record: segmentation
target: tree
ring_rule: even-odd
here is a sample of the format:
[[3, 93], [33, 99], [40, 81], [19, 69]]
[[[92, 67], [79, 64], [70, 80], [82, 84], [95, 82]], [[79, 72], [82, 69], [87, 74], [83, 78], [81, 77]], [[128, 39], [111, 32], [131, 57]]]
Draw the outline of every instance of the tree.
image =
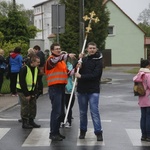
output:
[[8, 13], [8, 17], [7, 19], [4, 23], [5, 27], [6, 25], [7, 30], [4, 30], [3, 33], [5, 35], [5, 39], [7, 42], [11, 40], [15, 41], [15, 42], [19, 40], [22, 40], [27, 42], [30, 40], [28, 39], [29, 37], [28, 29], [26, 25], [27, 23], [25, 19], [21, 17], [23, 16], [20, 15], [20, 12], [16, 11], [11, 11]]
[[150, 37], [150, 5], [149, 3], [148, 9], [144, 9], [140, 14], [138, 18], [138, 22], [139, 21], [141, 22], [138, 24], [141, 29], [145, 32], [147, 37]]
[[146, 25], [145, 23], [140, 23], [138, 24], [141, 29], [145, 32], [145, 36], [147, 37], [150, 37], [150, 25]]
[[[0, 2], [0, 16], [8, 16], [9, 11], [12, 11], [14, 9], [14, 5], [12, 1], [8, 1], [5, 0], [1, 1]], [[19, 4], [21, 5], [16, 4], [16, 10], [21, 11], [25, 9], [23, 4]]]
[[[97, 45], [100, 50], [103, 50], [105, 47], [105, 41], [108, 34], [109, 15], [109, 13], [106, 7], [103, 3], [103, 0], [94, 0], [90, 1], [85, 1], [85, 14], [89, 14], [88, 13], [93, 11], [97, 14], [95, 15], [101, 20], [97, 23], [92, 22], [91, 27], [92, 25], [92, 30], [89, 35], [88, 38], [87, 42], [92, 41], [94, 41]], [[87, 22], [85, 25], [87, 26]]]
[[24, 43], [25, 42], [28, 46], [29, 44], [29, 39], [35, 37], [38, 30], [37, 29], [34, 25], [33, 27], [33, 10], [25, 10], [23, 5], [19, 5], [17, 4], [14, 6], [12, 2], [9, 2], [3, 1], [1, 2], [0, 3], [0, 31], [4, 36], [2, 40], [1, 41], [1, 45], [3, 48], [3, 44], [7, 45], [7, 43], [11, 43], [9, 45], [13, 43], [18, 43], [20, 46], [20, 43]]
[[138, 22], [139, 21], [146, 25], [150, 25], [150, 5], [149, 3], [148, 9], [144, 9], [140, 14], [138, 18]]
[[[60, 35], [60, 43], [64, 50], [73, 52], [78, 53], [82, 50], [79, 50], [79, 0], [61, 0], [60, 2], [66, 5], [66, 18], [65, 33]], [[94, 0], [90, 1], [85, 1], [85, 13], [83, 14], [87, 15], [94, 10], [97, 15], [97, 16], [101, 21], [97, 23], [93, 23], [91, 24], [92, 28], [92, 31], [89, 33], [87, 42], [92, 41], [93, 41], [96, 43], [97, 43], [99, 49], [104, 49], [105, 45], [105, 40], [107, 36], [107, 32], [109, 17], [109, 13], [107, 10], [105, 5], [103, 5], [103, 0]], [[89, 22], [85, 22], [85, 27], [87, 27], [87, 23]]]
[[78, 53], [79, 47], [79, 10], [78, 5], [79, 7], [79, 1], [77, 0], [61, 0], [61, 3], [65, 4], [66, 10], [66, 18], [65, 29], [65, 33], [60, 35], [60, 43], [62, 47], [65, 51], [70, 52]]
[[23, 16], [24, 16], [25, 19], [26, 17], [27, 25], [30, 26], [30, 25], [33, 26], [34, 24], [34, 14], [32, 9], [28, 9], [30, 10], [23, 10], [21, 11]]
[[22, 14], [22, 17], [26, 19], [27, 20], [27, 24], [30, 25], [34, 25], [34, 21], [33, 23], [34, 18], [33, 9], [28, 9], [26, 10], [23, 4], [19, 4], [19, 5], [15, 3], [15, 6], [14, 6], [14, 2], [13, 4], [12, 1], [7, 1], [9, 2], [5, 1], [1, 1], [0, 4], [0, 16], [7, 17], [9, 12], [12, 11], [13, 11], [14, 8]]

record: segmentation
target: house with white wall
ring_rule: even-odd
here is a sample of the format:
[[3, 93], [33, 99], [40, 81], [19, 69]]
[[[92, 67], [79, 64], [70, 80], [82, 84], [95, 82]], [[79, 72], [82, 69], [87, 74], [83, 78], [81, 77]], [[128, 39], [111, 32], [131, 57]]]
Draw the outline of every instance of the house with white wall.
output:
[[39, 31], [36, 36], [35, 39], [31, 39], [30, 42], [30, 46], [33, 47], [35, 45], [40, 45], [42, 50], [45, 50], [50, 48], [50, 45], [51, 43], [48, 37], [49, 37], [50, 34], [52, 34], [52, 5], [57, 4], [58, 4], [59, 0], [48, 0], [44, 1], [33, 6], [34, 10], [34, 24], [39, 30]]

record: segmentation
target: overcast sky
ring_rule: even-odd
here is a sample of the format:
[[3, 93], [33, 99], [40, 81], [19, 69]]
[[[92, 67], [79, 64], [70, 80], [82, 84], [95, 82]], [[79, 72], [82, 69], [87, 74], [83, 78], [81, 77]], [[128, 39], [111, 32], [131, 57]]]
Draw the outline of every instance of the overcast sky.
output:
[[[114, 1], [127, 15], [137, 23], [137, 19], [139, 15], [144, 9], [148, 8], [149, 3], [150, 5], [150, 0], [114, 0]], [[38, 3], [45, 1], [46, 0], [16, 0], [17, 3], [24, 4], [24, 5], [26, 9], [30, 9], [34, 8], [32, 6]]]

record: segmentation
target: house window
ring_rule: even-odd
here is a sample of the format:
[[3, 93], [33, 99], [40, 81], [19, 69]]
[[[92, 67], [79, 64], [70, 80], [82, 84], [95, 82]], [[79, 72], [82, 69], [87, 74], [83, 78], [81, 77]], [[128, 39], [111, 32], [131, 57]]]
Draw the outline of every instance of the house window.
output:
[[41, 9], [40, 11], [40, 7], [37, 8], [37, 13], [40, 13]]
[[108, 27], [108, 36], [114, 36], [115, 34], [115, 30], [114, 25], [112, 25]]

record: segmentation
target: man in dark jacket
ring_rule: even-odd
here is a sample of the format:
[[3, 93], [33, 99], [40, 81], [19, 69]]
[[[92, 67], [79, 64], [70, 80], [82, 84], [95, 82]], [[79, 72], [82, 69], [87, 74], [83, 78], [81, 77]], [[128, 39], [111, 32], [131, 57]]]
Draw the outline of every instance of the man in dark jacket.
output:
[[45, 58], [45, 56], [43, 52], [41, 50], [40, 46], [36, 45], [33, 47], [33, 48], [36, 54], [40, 59], [39, 71], [40, 69], [38, 76], [38, 89], [39, 95], [42, 95], [43, 93], [43, 84], [42, 80], [44, 73]]
[[102, 54], [98, 52], [97, 51], [97, 47], [95, 43], [94, 42], [90, 42], [87, 46], [88, 55], [82, 59], [82, 62], [81, 67], [78, 74], [77, 72], [74, 77], [78, 78], [77, 91], [78, 102], [79, 106], [80, 116], [80, 134], [79, 139], [84, 139], [87, 131], [88, 116], [87, 118], [87, 116], [88, 104], [89, 102], [91, 115], [94, 127], [94, 132], [97, 137], [97, 141], [103, 141], [102, 132], [101, 122], [100, 117], [99, 110], [98, 105], [99, 107], [100, 86], [100, 82], [102, 73]]

